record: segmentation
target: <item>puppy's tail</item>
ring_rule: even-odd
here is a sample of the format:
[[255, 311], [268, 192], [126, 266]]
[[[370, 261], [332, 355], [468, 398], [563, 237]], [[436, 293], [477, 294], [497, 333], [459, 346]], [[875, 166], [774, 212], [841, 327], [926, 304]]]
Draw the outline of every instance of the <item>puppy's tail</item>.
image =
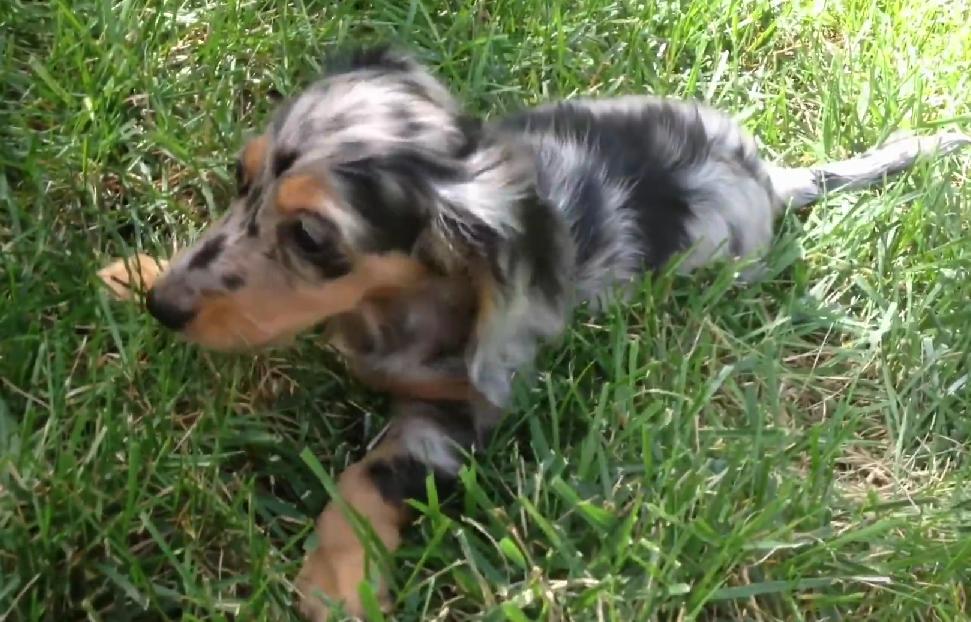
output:
[[956, 132], [949, 132], [931, 136], [909, 136], [892, 141], [851, 159], [800, 168], [787, 168], [769, 165], [769, 175], [776, 193], [784, 203], [796, 208], [811, 205], [828, 195], [843, 191], [857, 190], [884, 183], [886, 178], [912, 168], [922, 157], [943, 156], [953, 153], [971, 144], [971, 136]]

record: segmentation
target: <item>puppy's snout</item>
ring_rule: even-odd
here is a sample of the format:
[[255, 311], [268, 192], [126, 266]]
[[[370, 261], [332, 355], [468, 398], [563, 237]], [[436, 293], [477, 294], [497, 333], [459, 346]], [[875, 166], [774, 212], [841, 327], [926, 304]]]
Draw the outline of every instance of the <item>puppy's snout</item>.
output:
[[149, 313], [165, 327], [172, 330], [180, 330], [186, 326], [192, 319], [196, 311], [183, 309], [161, 298], [155, 289], [151, 289], [147, 294], [146, 299], [146, 306]]

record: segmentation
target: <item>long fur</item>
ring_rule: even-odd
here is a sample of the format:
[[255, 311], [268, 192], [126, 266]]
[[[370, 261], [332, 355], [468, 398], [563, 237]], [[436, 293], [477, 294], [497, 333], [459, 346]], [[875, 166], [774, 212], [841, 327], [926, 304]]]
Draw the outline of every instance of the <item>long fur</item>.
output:
[[544, 220], [539, 232], [532, 232], [522, 210], [507, 209], [504, 230], [518, 233], [505, 239], [516, 249], [543, 248], [544, 256], [520, 268], [501, 290], [506, 299], [495, 319], [480, 335], [469, 365], [474, 383], [495, 403], [504, 403], [509, 393], [509, 378], [535, 355], [536, 340], [557, 334], [572, 303], [599, 302], [639, 277], [644, 271], [665, 266], [675, 255], [686, 253], [679, 267], [686, 272], [719, 259], [759, 259], [772, 241], [775, 220], [787, 205], [802, 208], [829, 194], [873, 186], [913, 166], [921, 156], [949, 154], [971, 143], [966, 135], [954, 133], [895, 141], [853, 159], [805, 168], [790, 168], [763, 162], [753, 139], [727, 115], [700, 103], [651, 97], [632, 96], [608, 100], [582, 100], [545, 105], [499, 121], [486, 131], [498, 141], [524, 145], [532, 152], [536, 178], [534, 201], [552, 208], [553, 220]]
[[[426, 472], [445, 484], [456, 479], [465, 451], [485, 441], [507, 405], [514, 376], [532, 361], [540, 344], [563, 331], [575, 304], [596, 306], [631, 287], [646, 271], [661, 269], [678, 256], [683, 272], [718, 260], [755, 260], [742, 278], [756, 277], [758, 261], [771, 242], [776, 219], [786, 206], [808, 206], [830, 193], [869, 187], [909, 168], [921, 157], [948, 154], [971, 143], [962, 133], [898, 140], [848, 160], [795, 169], [763, 161], [753, 139], [727, 115], [701, 103], [646, 96], [578, 100], [547, 104], [485, 123], [465, 115], [445, 87], [413, 59], [390, 50], [371, 50], [353, 55], [299, 95], [283, 103], [263, 133], [245, 145], [238, 162], [239, 191], [227, 214], [212, 224], [195, 245], [176, 257], [148, 295], [148, 309], [161, 323], [199, 343], [216, 348], [266, 346], [329, 319], [337, 344], [359, 377], [399, 398], [388, 433], [366, 458], [343, 473], [339, 488], [350, 504], [371, 522], [389, 550], [400, 542], [398, 531], [408, 513], [404, 499], [423, 495]], [[309, 592], [320, 590], [363, 612], [355, 585], [363, 576], [363, 550], [333, 505], [318, 519], [319, 548], [308, 556], [297, 582], [305, 592], [300, 608], [315, 621], [328, 619], [327, 607]]]
[[[299, 95], [282, 104], [247, 161], [249, 170], [231, 212], [204, 235], [198, 250], [177, 258], [152, 295], [153, 308], [173, 326], [189, 326], [201, 299], [218, 295], [243, 302], [237, 315], [256, 317], [246, 301], [267, 298], [250, 287], [252, 271], [267, 288], [291, 281], [323, 292], [353, 269], [355, 258], [393, 252], [409, 256], [435, 273], [466, 278], [477, 293], [477, 314], [466, 355], [469, 376], [476, 388], [498, 407], [507, 404], [513, 376], [533, 359], [540, 342], [561, 333], [576, 303], [599, 304], [649, 271], [661, 268], [679, 254], [684, 272], [724, 258], [758, 260], [772, 241], [775, 221], [786, 205], [806, 206], [830, 193], [869, 187], [911, 167], [922, 156], [949, 154], [971, 142], [960, 133], [894, 141], [853, 159], [794, 169], [763, 161], [753, 138], [726, 114], [701, 103], [638, 95], [606, 99], [584, 99], [546, 104], [485, 123], [467, 116], [445, 87], [414, 59], [395, 51], [378, 49], [355, 54]], [[313, 181], [315, 203], [293, 221], [293, 206], [282, 212], [276, 204], [285, 181], [296, 177]], [[258, 318], [271, 318], [273, 310], [261, 306]]]

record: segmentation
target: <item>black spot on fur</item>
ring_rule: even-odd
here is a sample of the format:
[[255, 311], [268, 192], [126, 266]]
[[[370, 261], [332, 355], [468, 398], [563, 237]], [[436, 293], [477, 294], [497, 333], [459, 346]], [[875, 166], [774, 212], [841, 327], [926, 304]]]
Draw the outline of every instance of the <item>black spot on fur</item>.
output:
[[247, 186], [247, 190], [243, 204], [244, 208], [244, 213], [253, 219], [262, 201], [262, 186], [258, 184], [253, 186]]
[[368, 465], [368, 475], [374, 483], [383, 499], [392, 504], [399, 505], [408, 499], [422, 499], [425, 495], [425, 479], [429, 470], [427, 466], [415, 459], [410, 457], [397, 456], [388, 460], [380, 459]]
[[276, 153], [273, 158], [272, 169], [274, 177], [278, 177], [290, 168], [291, 168], [298, 156], [297, 152], [289, 151], [282, 151]]
[[412, 115], [410, 109], [406, 106], [398, 104], [400, 105], [395, 105], [391, 108], [390, 113], [393, 118], [399, 122], [406, 123], [412, 121]]
[[416, 150], [417, 151], [406, 151], [381, 158], [377, 165], [389, 172], [400, 177], [412, 175], [423, 175], [423, 179], [433, 180], [437, 183], [446, 182], [459, 182], [465, 177], [465, 171], [459, 162]]
[[604, 228], [604, 219], [608, 217], [606, 213], [603, 189], [593, 178], [586, 176], [579, 180], [575, 193], [575, 200], [578, 206], [577, 217], [571, 228], [571, 233], [577, 244], [577, 262], [582, 263], [588, 261], [605, 242]]
[[[602, 164], [596, 161], [577, 163], [581, 170], [574, 175], [576, 184], [565, 209], [567, 220], [570, 224], [570, 233], [576, 245], [576, 261], [581, 264], [591, 259], [606, 243], [605, 221], [610, 217], [605, 204], [604, 191], [594, 168]], [[541, 168], [537, 182], [539, 196], [549, 196], [553, 190], [550, 186], [551, 181], [545, 177]]]
[[387, 44], [364, 47], [359, 47], [336, 52], [330, 56], [325, 64], [325, 72], [332, 75], [364, 69], [379, 69], [394, 72], [406, 72], [414, 69], [414, 64], [408, 56], [394, 49]]
[[[544, 109], [531, 111], [509, 118], [503, 127], [525, 132], [548, 132], [588, 147], [592, 157], [598, 158], [609, 179], [628, 189], [628, 197], [620, 209], [632, 211], [645, 242], [644, 249], [645, 262], [649, 267], [658, 268], [687, 246], [686, 222], [692, 216], [687, 199], [691, 190], [685, 187], [677, 173], [708, 157], [710, 145], [704, 126], [696, 111], [677, 108], [666, 102], [649, 103], [641, 107], [594, 114], [588, 109], [566, 102]], [[577, 209], [582, 213], [586, 207], [578, 204]], [[582, 190], [590, 195], [590, 188]]]
[[246, 194], [246, 207], [248, 211], [255, 211], [259, 206], [262, 199], [262, 185], [256, 185], [250, 188], [249, 188]]
[[569, 267], [561, 265], [564, 257], [564, 249], [560, 246], [565, 240], [558, 239], [557, 230], [551, 225], [556, 222], [557, 216], [549, 205], [535, 197], [524, 200], [520, 206], [523, 231], [518, 241], [517, 258], [527, 262], [530, 275], [530, 286], [538, 289], [551, 303], [563, 295], [565, 287], [565, 272]]
[[242, 276], [235, 274], [227, 274], [222, 277], [223, 286], [230, 291], [234, 291], [240, 289], [245, 284], [245, 280]]
[[341, 112], [337, 112], [328, 119], [327, 124], [329, 131], [334, 132], [340, 131], [350, 125], [351, 120], [348, 114]]
[[221, 233], [204, 242], [202, 246], [190, 260], [188, 264], [190, 269], [203, 269], [207, 267], [218, 257], [222, 250], [225, 242], [225, 237]]
[[367, 474], [375, 485], [384, 500], [394, 505], [400, 505], [409, 499], [423, 500], [427, 498], [425, 481], [429, 473], [433, 474], [435, 485], [440, 497], [449, 495], [454, 487], [454, 478], [446, 477], [432, 470], [426, 465], [411, 456], [396, 456], [389, 459], [383, 459], [377, 460], [368, 465]]
[[250, 216], [246, 224], [246, 234], [250, 237], [258, 237], [260, 230], [259, 224], [257, 220], [257, 213], [255, 210]]
[[398, 80], [405, 92], [416, 98], [431, 102], [435, 101], [423, 83], [406, 75], [404, 75]]
[[464, 140], [455, 153], [456, 157], [464, 159], [473, 153], [479, 144], [482, 134], [482, 124], [480, 120], [468, 115], [461, 115], [456, 120], [458, 126], [463, 135]]
[[437, 199], [431, 185], [447, 180], [459, 180], [463, 172], [454, 164], [417, 151], [362, 159], [339, 166], [335, 172], [341, 180], [351, 206], [362, 215], [372, 227], [375, 233], [372, 247], [367, 250], [378, 251], [399, 250], [409, 252], [430, 218], [430, 205]]
[[425, 124], [419, 121], [411, 120], [404, 125], [403, 136], [404, 138], [409, 139], [414, 138], [426, 128]]
[[249, 187], [244, 178], [244, 168], [242, 163], [238, 158], [235, 163], [235, 170], [234, 170], [238, 196], [242, 196], [247, 193]]
[[248, 197], [246, 207], [247, 213], [247, 217], [245, 225], [246, 234], [250, 237], [256, 237], [259, 235], [260, 229], [258, 221], [259, 209], [259, 197], [251, 193]]
[[[448, 440], [455, 443], [456, 458], [461, 458], [461, 451], [470, 451], [474, 444], [486, 445], [493, 428], [500, 418], [497, 411], [481, 408], [466, 402], [405, 400], [395, 403], [395, 421], [388, 435], [400, 434], [411, 425], [432, 426]], [[441, 497], [448, 496], [455, 489], [456, 475], [424, 463], [411, 455], [401, 455], [388, 459], [377, 460], [368, 466], [368, 473], [384, 499], [391, 503], [401, 503], [407, 499], [425, 500], [426, 496], [425, 482], [428, 474], [433, 473], [436, 489]]]

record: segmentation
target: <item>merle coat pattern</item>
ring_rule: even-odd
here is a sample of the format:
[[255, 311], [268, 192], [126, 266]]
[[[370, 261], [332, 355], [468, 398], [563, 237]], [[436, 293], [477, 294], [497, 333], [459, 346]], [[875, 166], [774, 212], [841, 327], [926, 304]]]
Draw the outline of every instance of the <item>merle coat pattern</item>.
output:
[[[423, 492], [426, 471], [443, 483], [455, 478], [464, 452], [484, 440], [508, 401], [514, 376], [532, 361], [540, 343], [562, 332], [576, 304], [597, 306], [676, 258], [685, 272], [716, 260], [741, 260], [743, 278], [756, 278], [777, 217], [788, 206], [805, 207], [831, 192], [867, 187], [912, 166], [921, 155], [953, 151], [971, 142], [961, 133], [898, 140], [848, 161], [790, 169], [761, 160], [755, 141], [728, 116], [701, 103], [646, 96], [575, 100], [544, 105], [486, 123], [468, 117], [444, 86], [412, 58], [384, 48], [354, 54], [304, 91], [281, 105], [262, 133], [247, 143], [237, 164], [238, 192], [225, 216], [213, 223], [194, 245], [178, 256], [148, 294], [148, 310], [163, 324], [199, 344], [218, 349], [257, 348], [279, 343], [328, 320], [337, 342], [361, 377], [398, 396], [397, 412], [386, 435], [366, 457], [343, 473], [338, 485], [347, 504], [366, 517], [388, 550], [396, 548], [409, 514], [403, 500]], [[318, 519], [319, 548], [309, 555], [299, 578], [302, 612], [318, 621], [330, 611], [319, 591], [360, 614], [356, 585], [365, 575], [365, 551], [340, 509], [332, 503]]]

